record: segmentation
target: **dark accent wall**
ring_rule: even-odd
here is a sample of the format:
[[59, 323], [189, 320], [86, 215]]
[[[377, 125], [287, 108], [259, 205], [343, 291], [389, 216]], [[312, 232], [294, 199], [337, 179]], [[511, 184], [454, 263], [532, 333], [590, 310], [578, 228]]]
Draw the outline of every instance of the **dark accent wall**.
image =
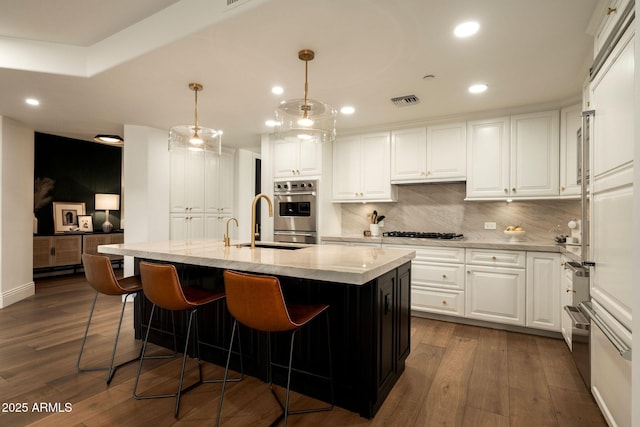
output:
[[[49, 234], [54, 232], [53, 211], [52, 202], [85, 202], [86, 215], [92, 215], [94, 229], [98, 231], [105, 219], [104, 210], [95, 214], [95, 193], [120, 194], [121, 184], [122, 148], [35, 132], [35, 155], [34, 176], [36, 183], [34, 190], [34, 210], [38, 223], [38, 234]], [[116, 229], [120, 228], [120, 211], [110, 211], [110, 220]], [[44, 187], [39, 187], [38, 183], [44, 183]], [[55, 181], [51, 189], [51, 180]]]

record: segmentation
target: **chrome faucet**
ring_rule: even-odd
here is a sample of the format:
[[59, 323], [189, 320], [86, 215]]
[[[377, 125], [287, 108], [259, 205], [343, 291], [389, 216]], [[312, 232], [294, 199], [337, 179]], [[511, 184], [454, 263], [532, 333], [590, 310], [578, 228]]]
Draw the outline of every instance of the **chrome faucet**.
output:
[[238, 222], [236, 218], [234, 216], [226, 221], [226, 232], [224, 236], [224, 245], [225, 247], [229, 247], [230, 246], [229, 227], [229, 223], [232, 221], [234, 221], [236, 225], [237, 228], [238, 226]]
[[261, 235], [257, 229], [256, 218], [256, 206], [259, 199], [263, 198], [267, 200], [269, 211], [269, 217], [273, 217], [273, 209], [272, 202], [268, 196], [264, 193], [260, 193], [253, 198], [252, 207], [251, 211], [252, 215], [251, 220], [251, 248], [255, 248], [255, 239]]

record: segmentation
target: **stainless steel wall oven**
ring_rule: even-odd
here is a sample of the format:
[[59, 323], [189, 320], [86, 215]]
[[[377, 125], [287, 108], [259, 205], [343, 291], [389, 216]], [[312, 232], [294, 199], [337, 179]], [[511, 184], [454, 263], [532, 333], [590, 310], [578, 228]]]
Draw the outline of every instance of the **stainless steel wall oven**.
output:
[[310, 180], [306, 181], [290, 181], [274, 183], [274, 200], [275, 204], [274, 225], [274, 241], [279, 242], [317, 243], [317, 180]]

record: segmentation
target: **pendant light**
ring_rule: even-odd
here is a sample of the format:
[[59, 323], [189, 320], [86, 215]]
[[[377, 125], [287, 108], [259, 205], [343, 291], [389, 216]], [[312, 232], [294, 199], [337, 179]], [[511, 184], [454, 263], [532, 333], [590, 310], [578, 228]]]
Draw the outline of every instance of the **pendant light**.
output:
[[317, 100], [309, 99], [308, 94], [308, 65], [309, 61], [313, 60], [315, 55], [314, 51], [309, 49], [304, 49], [298, 52], [298, 58], [305, 62], [305, 75], [304, 98], [284, 101], [277, 107], [275, 114], [277, 126], [275, 131], [276, 137], [280, 139], [295, 138], [302, 140], [309, 140], [314, 139], [319, 142], [332, 142], [335, 138], [336, 132], [335, 127], [337, 112], [334, 107]]
[[190, 83], [188, 87], [194, 92], [195, 101], [194, 104], [194, 125], [179, 125], [171, 128], [169, 134], [169, 150], [176, 148], [185, 148], [192, 151], [213, 151], [220, 155], [221, 153], [221, 137], [223, 133], [221, 130], [217, 130], [200, 126], [198, 122], [198, 92], [203, 90], [203, 85], [196, 83]]

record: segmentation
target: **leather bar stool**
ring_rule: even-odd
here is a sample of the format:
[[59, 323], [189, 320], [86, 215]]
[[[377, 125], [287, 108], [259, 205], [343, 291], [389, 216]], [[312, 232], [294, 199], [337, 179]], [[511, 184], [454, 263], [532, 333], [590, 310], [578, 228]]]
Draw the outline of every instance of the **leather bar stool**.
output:
[[[313, 305], [302, 305], [286, 304], [279, 281], [277, 277], [256, 275], [227, 271], [223, 272], [228, 311], [234, 318], [234, 322], [225, 371], [225, 380], [222, 388], [216, 422], [219, 426], [230, 359], [235, 333], [239, 323], [256, 330], [268, 333], [268, 379], [270, 390], [283, 412], [274, 423], [283, 418], [286, 427], [288, 415], [332, 410], [334, 405], [334, 396], [331, 357], [328, 306], [323, 304]], [[294, 369], [298, 372], [306, 373], [329, 381], [331, 401], [330, 405], [316, 408], [291, 411], [289, 407], [290, 384], [292, 367], [293, 350], [296, 333], [302, 328], [323, 313], [325, 314], [326, 322], [329, 377]], [[272, 332], [291, 332], [291, 337], [288, 366], [277, 365], [271, 361], [271, 336]], [[283, 404], [276, 394], [273, 386], [272, 365], [287, 368], [287, 381], [285, 402]]]
[[[90, 312], [76, 365], [78, 371], [89, 371], [108, 370], [106, 381], [109, 385], [118, 368], [139, 359], [140, 355], [132, 359], [114, 366], [114, 361], [126, 303], [126, 298], [130, 295], [136, 294], [142, 290], [140, 276], [132, 276], [121, 279], [117, 279], [113, 270], [110, 259], [106, 256], [86, 254], [82, 254], [82, 260], [86, 278], [88, 282], [96, 291], [96, 292]], [[109, 366], [103, 367], [81, 368], [81, 360], [92, 318], [99, 294], [124, 297], [122, 303], [122, 307], [110, 362]]]
[[[175, 266], [170, 264], [157, 264], [145, 262], [140, 262], [139, 266], [144, 295], [153, 303], [144, 341], [139, 365], [133, 391], [134, 398], [141, 399], [176, 397], [174, 416], [178, 416], [181, 395], [202, 383], [217, 382], [222, 382], [224, 379], [217, 379], [203, 380], [202, 373], [202, 365], [198, 355], [200, 355], [197, 317], [198, 309], [206, 304], [223, 300], [225, 296], [224, 292], [213, 292], [191, 287], [182, 287]], [[155, 356], [145, 356], [152, 320], [156, 307], [171, 311], [189, 311], [189, 316], [178, 389], [176, 393], [148, 395], [141, 395], [136, 392], [144, 359], [159, 358]], [[192, 326], [195, 345], [195, 357], [198, 363], [198, 380], [193, 384], [183, 388], [183, 382], [187, 358], [187, 353], [192, 332]], [[243, 377], [243, 371], [240, 378], [229, 379], [229, 381], [240, 381]], [[167, 356], [158, 356], [162, 358]]]

